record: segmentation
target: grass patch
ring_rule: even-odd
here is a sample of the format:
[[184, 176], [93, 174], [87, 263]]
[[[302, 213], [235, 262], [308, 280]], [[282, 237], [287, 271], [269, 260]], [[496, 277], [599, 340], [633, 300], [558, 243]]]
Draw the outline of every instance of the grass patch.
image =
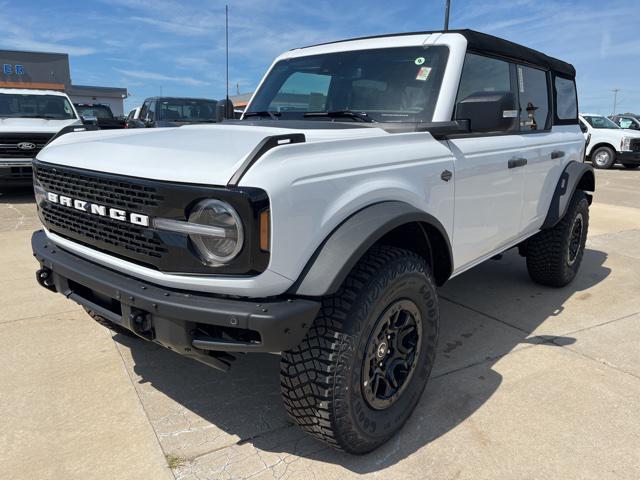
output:
[[165, 455], [165, 458], [169, 467], [173, 470], [182, 466], [186, 463], [186, 459], [177, 455], [169, 453]]

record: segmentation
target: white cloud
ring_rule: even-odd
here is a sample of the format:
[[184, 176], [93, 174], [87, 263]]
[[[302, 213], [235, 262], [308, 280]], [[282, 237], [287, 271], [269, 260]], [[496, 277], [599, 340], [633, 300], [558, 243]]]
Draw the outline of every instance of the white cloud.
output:
[[145, 80], [163, 82], [179, 83], [191, 86], [203, 86], [210, 85], [209, 82], [185, 76], [172, 76], [150, 71], [138, 70], [127, 70], [115, 68], [113, 70], [127, 77]]

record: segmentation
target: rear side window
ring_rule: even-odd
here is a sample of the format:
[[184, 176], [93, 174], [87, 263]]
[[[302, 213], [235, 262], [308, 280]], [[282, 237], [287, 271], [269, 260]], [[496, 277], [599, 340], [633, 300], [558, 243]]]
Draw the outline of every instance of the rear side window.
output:
[[549, 98], [547, 78], [546, 72], [538, 69], [517, 65], [517, 75], [520, 104], [520, 131], [533, 131], [546, 130], [550, 111], [549, 106]]
[[556, 115], [559, 120], [576, 120], [578, 113], [576, 88], [575, 81], [559, 77], [555, 77], [556, 104]]

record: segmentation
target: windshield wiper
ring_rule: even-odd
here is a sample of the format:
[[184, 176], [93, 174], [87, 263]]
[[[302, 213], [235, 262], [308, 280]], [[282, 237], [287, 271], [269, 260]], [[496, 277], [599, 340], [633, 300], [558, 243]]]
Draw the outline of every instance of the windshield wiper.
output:
[[259, 111], [245, 112], [243, 116], [244, 118], [252, 116], [262, 116], [260, 117], [268, 116], [272, 119], [276, 120], [278, 119], [277, 117], [281, 115], [280, 112], [270, 111], [267, 110], [263, 111]]
[[349, 110], [340, 110], [338, 111], [328, 111], [308, 112], [304, 113], [304, 117], [324, 117], [335, 118], [344, 117], [349, 118], [356, 119], [363, 122], [375, 122], [364, 112], [357, 112]]

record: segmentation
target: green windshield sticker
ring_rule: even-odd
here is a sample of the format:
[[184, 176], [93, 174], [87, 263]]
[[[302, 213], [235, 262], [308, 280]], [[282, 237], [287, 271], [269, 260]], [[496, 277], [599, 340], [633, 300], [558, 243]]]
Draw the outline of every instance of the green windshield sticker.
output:
[[414, 62], [417, 65], [421, 65], [425, 63], [425, 58], [423, 57], [417, 57]]

